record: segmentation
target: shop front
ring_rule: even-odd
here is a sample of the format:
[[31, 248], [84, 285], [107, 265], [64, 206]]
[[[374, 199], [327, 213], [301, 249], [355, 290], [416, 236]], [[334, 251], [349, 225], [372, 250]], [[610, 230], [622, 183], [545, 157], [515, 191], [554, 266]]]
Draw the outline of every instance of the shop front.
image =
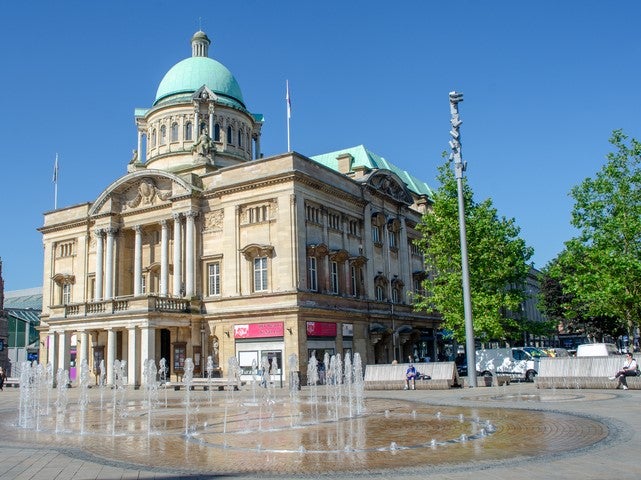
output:
[[236, 354], [241, 372], [241, 380], [246, 381], [258, 380], [257, 376], [261, 376], [263, 367], [267, 365], [273, 381], [282, 387], [284, 368], [283, 362], [284, 348], [284, 322], [267, 322], [263, 323], [234, 325], [234, 335]]

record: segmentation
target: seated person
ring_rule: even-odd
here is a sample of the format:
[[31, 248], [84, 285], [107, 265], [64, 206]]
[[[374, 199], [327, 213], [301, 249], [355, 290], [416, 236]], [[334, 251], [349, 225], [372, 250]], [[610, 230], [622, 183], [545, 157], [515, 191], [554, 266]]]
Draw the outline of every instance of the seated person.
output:
[[415, 381], [417, 376], [417, 372], [415, 367], [414, 367], [412, 363], [410, 363], [406, 371], [405, 387], [405, 391], [406, 390], [410, 389], [415, 390]]
[[618, 379], [617, 388], [621, 387], [625, 390], [628, 389], [626, 377], [629, 376], [636, 376], [638, 367], [636, 360], [632, 357], [632, 353], [628, 352], [626, 355], [626, 359], [621, 369], [612, 377], [610, 377], [610, 380]]

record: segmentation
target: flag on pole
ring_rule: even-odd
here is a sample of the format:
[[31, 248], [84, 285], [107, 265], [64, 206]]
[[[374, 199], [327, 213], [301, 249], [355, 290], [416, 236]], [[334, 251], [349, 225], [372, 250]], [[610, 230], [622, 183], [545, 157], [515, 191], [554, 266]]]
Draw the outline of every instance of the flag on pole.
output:
[[55, 159], [53, 173], [52, 182], [56, 184], [57, 184], [58, 176], [58, 156], [56, 153], [56, 157]]
[[289, 87], [288, 80], [286, 80], [286, 93], [287, 113], [287, 119], [291, 118], [291, 100]]

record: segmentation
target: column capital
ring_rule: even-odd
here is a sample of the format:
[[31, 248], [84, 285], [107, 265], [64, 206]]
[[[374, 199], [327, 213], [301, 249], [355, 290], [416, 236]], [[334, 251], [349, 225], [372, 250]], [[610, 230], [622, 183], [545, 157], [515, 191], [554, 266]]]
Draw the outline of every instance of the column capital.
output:
[[133, 229], [136, 233], [137, 234], [141, 234], [142, 232], [142, 225], [135, 225], [134, 224]]
[[185, 217], [190, 218], [196, 218], [199, 214], [199, 212], [194, 210], [190, 210], [190, 211], [185, 212]]
[[105, 232], [105, 229], [101, 228], [96, 228], [95, 227], [94, 232], [97, 237], [102, 237]]
[[117, 233], [119, 229], [115, 227], [107, 227], [109, 228], [105, 228], [104, 230], [108, 236], [113, 236]]
[[162, 228], [167, 228], [168, 224], [168, 220], [167, 219], [163, 219], [159, 222]]
[[182, 214], [178, 212], [174, 212], [173, 214], [172, 212], [172, 217], [174, 221], [180, 221]]

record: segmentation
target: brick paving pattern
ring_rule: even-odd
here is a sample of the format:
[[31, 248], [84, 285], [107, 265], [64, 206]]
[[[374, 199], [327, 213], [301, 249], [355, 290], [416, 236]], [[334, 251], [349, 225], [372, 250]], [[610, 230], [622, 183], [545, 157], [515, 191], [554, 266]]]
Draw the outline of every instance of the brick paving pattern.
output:
[[[512, 384], [508, 386], [440, 391], [367, 391], [368, 419], [356, 423], [333, 425], [334, 431], [320, 435], [317, 427], [285, 428], [272, 438], [261, 439], [266, 449], [303, 444], [308, 446], [328, 443], [327, 438], [346, 451], [282, 452], [255, 450], [256, 435], [240, 436], [247, 444], [228, 445], [227, 449], [219, 448], [221, 438], [215, 427], [205, 428], [186, 444], [180, 434], [125, 437], [106, 435], [57, 435], [12, 427], [18, 416], [19, 390], [10, 388], [0, 393], [0, 410], [3, 420], [0, 430], [0, 479], [112, 479], [305, 478], [331, 477], [344, 478], [469, 479], [513, 479], [519, 477], [605, 479], [641, 479], [638, 450], [641, 428], [640, 404], [641, 392], [605, 390], [537, 390], [532, 384]], [[487, 436], [477, 435], [487, 419], [497, 430]], [[70, 406], [74, 401], [77, 389], [71, 389]], [[143, 392], [132, 392], [132, 396], [142, 399]], [[389, 449], [389, 441], [394, 441], [398, 449]], [[430, 447], [430, 439], [435, 439], [438, 445]], [[177, 400], [182, 392], [171, 392]]]

